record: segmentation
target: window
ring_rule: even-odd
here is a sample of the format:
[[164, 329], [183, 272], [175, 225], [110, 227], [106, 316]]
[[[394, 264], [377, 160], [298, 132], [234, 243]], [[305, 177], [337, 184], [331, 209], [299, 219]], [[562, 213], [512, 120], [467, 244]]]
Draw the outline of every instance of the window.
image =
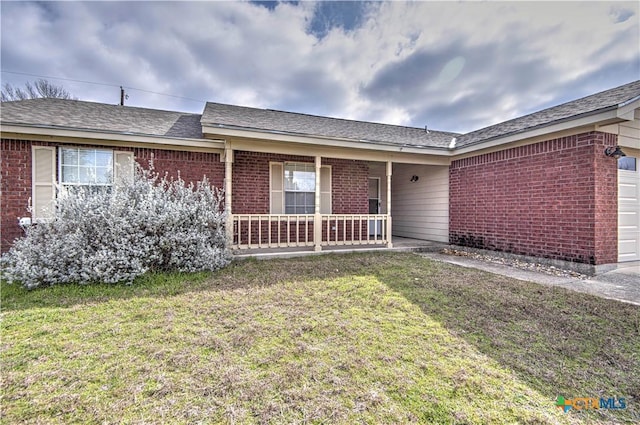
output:
[[[298, 163], [270, 162], [270, 214], [315, 214], [315, 182], [316, 176], [314, 163]], [[320, 168], [320, 214], [332, 214], [332, 181], [331, 174], [332, 166], [323, 164]]]
[[315, 164], [289, 163], [285, 163], [284, 168], [285, 211], [286, 214], [313, 214], [315, 211]]
[[618, 160], [618, 169], [620, 170], [635, 171], [637, 170], [636, 166], [637, 166], [635, 157], [626, 156], [624, 157], [620, 157]]
[[[110, 190], [113, 185], [119, 185], [128, 184], [134, 176], [134, 166], [135, 162], [133, 152], [129, 151], [114, 151], [107, 149], [44, 146], [32, 145], [32, 218], [36, 220], [47, 219], [51, 217], [52, 207], [56, 197], [56, 182], [64, 186], [60, 194], [64, 194], [70, 187], [90, 187], [92, 191]], [[56, 152], [57, 154], [57, 174], [58, 178], [56, 178]]]
[[113, 152], [110, 150], [85, 148], [63, 147], [59, 151], [59, 168], [60, 184], [67, 186], [111, 186], [113, 178]]

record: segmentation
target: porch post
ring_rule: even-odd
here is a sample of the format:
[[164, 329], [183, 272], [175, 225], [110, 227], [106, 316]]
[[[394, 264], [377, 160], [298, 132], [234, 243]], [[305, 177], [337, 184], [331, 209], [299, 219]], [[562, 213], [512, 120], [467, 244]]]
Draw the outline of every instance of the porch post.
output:
[[387, 193], [386, 199], [387, 203], [387, 212], [386, 233], [388, 241], [387, 245], [388, 249], [393, 247], [392, 240], [392, 228], [391, 205], [391, 187], [392, 165], [392, 161], [387, 161], [386, 167], [387, 187], [386, 185]]
[[320, 212], [321, 193], [320, 189], [321, 173], [321, 156], [315, 156], [315, 203], [314, 226], [314, 251], [321, 251], [322, 249], [321, 245], [322, 235], [322, 218]]
[[224, 151], [225, 173], [224, 185], [225, 201], [226, 223], [225, 227], [227, 240], [230, 247], [233, 243], [233, 228], [232, 205], [232, 174], [233, 154], [233, 150], [227, 146]]

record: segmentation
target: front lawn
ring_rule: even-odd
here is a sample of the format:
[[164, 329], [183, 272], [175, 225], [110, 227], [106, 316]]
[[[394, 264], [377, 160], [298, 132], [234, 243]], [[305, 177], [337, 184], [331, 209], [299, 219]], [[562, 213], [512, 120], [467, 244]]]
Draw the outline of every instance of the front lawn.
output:
[[[299, 259], [237, 262], [214, 274], [144, 276], [132, 285], [61, 286], [29, 291], [16, 286], [2, 285], [1, 423], [389, 423], [607, 423], [640, 420], [640, 307], [434, 262], [411, 253], [377, 253], [373, 254], [329, 255]], [[625, 397], [628, 409], [563, 412], [553, 404], [558, 397]]]

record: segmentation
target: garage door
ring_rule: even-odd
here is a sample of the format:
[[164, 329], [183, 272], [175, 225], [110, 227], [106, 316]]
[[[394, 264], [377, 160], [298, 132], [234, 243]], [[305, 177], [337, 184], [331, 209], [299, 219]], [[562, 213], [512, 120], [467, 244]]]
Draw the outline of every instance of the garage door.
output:
[[638, 169], [638, 159], [633, 157], [621, 157], [618, 162], [618, 176], [619, 188], [618, 192], [619, 224], [618, 240], [619, 242], [618, 253], [618, 262], [640, 260], [640, 172]]

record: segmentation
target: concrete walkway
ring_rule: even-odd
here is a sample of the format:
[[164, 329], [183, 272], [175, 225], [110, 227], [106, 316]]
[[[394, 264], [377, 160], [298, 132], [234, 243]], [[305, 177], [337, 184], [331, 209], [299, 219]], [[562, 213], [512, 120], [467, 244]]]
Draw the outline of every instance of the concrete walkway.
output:
[[585, 279], [580, 279], [568, 277], [560, 277], [540, 272], [524, 270], [506, 265], [496, 264], [471, 258], [431, 252], [426, 252], [419, 255], [435, 260], [458, 265], [463, 267], [474, 268], [522, 280], [534, 282], [546, 285], [560, 286], [568, 289], [633, 304], [640, 306], [640, 262], [619, 263], [618, 267], [614, 270]]

